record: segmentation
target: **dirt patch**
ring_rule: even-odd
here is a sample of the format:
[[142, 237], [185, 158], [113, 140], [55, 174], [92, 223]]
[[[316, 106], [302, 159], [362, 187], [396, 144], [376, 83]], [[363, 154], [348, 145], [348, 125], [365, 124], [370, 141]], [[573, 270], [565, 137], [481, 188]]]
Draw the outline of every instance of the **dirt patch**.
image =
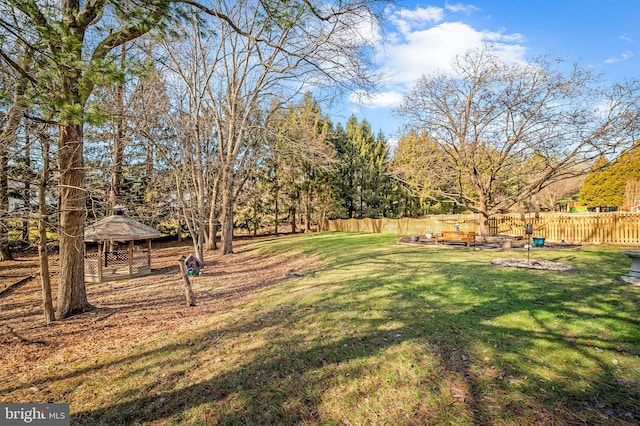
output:
[[572, 266], [556, 262], [541, 260], [513, 259], [495, 259], [490, 262], [495, 266], [523, 268], [541, 270], [547, 270], [559, 272], [569, 272], [573, 273], [578, 272], [578, 269]]
[[[93, 351], [104, 351], [106, 346], [114, 347], [147, 339], [168, 329], [181, 328], [207, 318], [211, 313], [230, 310], [239, 303], [245, 303], [257, 297], [260, 291], [285, 279], [298, 279], [306, 271], [319, 267], [321, 262], [302, 255], [262, 256], [246, 241], [234, 242], [234, 254], [222, 256], [217, 252], [208, 252], [205, 256], [205, 267], [202, 275], [191, 280], [197, 303], [196, 307], [187, 307], [178, 265], [179, 257], [193, 252], [190, 244], [163, 244], [153, 247], [152, 274], [146, 277], [98, 284], [87, 284], [88, 301], [97, 308], [92, 311], [44, 326], [40, 278], [31, 279], [0, 294], [0, 344], [3, 348], [0, 363], [0, 388], [4, 388], [4, 378], [17, 374], [27, 374], [30, 363], [53, 357], [69, 360], [82, 359]], [[2, 264], [5, 284], [15, 278], [36, 275], [38, 268], [37, 257], [17, 260], [20, 270], [11, 272], [11, 265]], [[54, 305], [57, 286], [57, 258], [51, 258]]]

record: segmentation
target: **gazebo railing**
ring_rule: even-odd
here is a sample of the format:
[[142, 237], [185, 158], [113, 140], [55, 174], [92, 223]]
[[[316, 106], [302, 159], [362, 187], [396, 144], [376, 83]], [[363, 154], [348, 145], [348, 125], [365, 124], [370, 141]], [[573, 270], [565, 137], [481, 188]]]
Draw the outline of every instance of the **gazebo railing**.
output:
[[85, 281], [90, 282], [100, 282], [100, 262], [102, 271], [102, 281], [109, 281], [126, 278], [131, 278], [149, 274], [151, 270], [148, 253], [146, 252], [135, 254], [129, 260], [129, 253], [126, 249], [121, 251], [111, 251], [100, 253], [87, 253], [85, 256]]

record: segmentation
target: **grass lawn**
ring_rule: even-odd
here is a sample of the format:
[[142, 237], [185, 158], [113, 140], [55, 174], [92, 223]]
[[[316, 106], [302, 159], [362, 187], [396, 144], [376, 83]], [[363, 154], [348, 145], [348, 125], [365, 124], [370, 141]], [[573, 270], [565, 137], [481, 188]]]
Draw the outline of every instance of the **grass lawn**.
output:
[[323, 264], [301, 276], [290, 276], [275, 285], [257, 290], [246, 302], [215, 311], [184, 327], [163, 329], [158, 333], [89, 358], [68, 362], [59, 356], [37, 360], [43, 378], [2, 382], [0, 397], [3, 402], [26, 395], [30, 386], [46, 387], [52, 400], [70, 402], [73, 424], [194, 424], [259, 424], [396, 425], [489, 424], [493, 425], [564, 424], [640, 424], [640, 289], [617, 279], [629, 271], [630, 260], [613, 247], [532, 251], [532, 258], [556, 261], [578, 267], [580, 274], [491, 267], [490, 260], [503, 257], [527, 258], [526, 252], [499, 252], [468, 249], [448, 250], [394, 244], [397, 237], [367, 234], [325, 233], [256, 240], [251, 246], [263, 255], [316, 256]]

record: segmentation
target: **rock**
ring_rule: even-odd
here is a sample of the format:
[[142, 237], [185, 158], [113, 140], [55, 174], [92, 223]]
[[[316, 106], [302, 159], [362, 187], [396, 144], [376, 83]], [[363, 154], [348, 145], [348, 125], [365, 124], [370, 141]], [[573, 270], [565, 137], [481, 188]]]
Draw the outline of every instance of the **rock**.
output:
[[632, 277], [627, 275], [619, 277], [621, 280], [629, 284], [635, 285], [636, 286], [640, 286], [640, 278]]

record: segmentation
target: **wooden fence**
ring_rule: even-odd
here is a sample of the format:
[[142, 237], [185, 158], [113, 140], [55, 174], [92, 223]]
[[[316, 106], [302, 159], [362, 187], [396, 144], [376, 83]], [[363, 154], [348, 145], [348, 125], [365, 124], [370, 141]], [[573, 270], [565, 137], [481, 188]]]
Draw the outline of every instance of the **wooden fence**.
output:
[[[613, 212], [609, 213], [541, 213], [539, 218], [527, 215], [523, 218], [520, 214], [492, 216], [489, 221], [492, 234], [506, 234], [520, 236], [525, 236], [526, 223], [530, 221], [533, 226], [534, 236], [544, 237], [551, 242], [564, 241], [569, 244], [586, 243], [599, 243], [640, 245], [640, 213]], [[456, 230], [456, 222], [460, 231], [480, 232], [480, 215], [435, 215], [422, 218], [384, 219], [344, 219], [330, 220], [325, 228], [331, 231], [364, 232], [404, 235], [416, 234], [422, 235], [428, 232], [438, 233], [447, 230]]]

